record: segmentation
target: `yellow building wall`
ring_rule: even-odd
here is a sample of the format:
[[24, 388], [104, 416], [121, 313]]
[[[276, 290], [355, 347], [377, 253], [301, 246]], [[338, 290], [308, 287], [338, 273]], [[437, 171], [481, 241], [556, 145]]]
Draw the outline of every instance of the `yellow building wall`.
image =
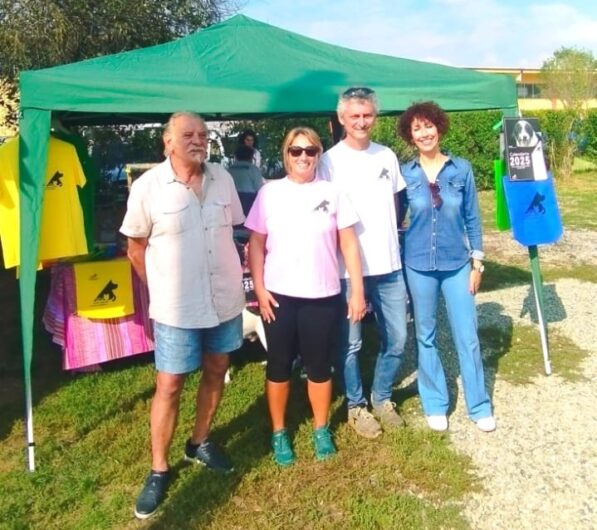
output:
[[[541, 74], [540, 69], [500, 68], [475, 68], [475, 70], [486, 73], [506, 74], [512, 76], [515, 80], [517, 84], [530, 84], [541, 85]], [[545, 110], [561, 110], [564, 108], [560, 100], [546, 98], [518, 98], [519, 109], [522, 111]], [[597, 99], [592, 99], [587, 102], [587, 108], [597, 108]]]
[[[518, 101], [519, 109], [522, 111], [545, 110], [563, 110], [564, 108], [560, 100], [555, 100], [544, 98], [520, 98]], [[592, 99], [587, 102], [587, 108], [593, 109], [597, 107], [597, 99]]]

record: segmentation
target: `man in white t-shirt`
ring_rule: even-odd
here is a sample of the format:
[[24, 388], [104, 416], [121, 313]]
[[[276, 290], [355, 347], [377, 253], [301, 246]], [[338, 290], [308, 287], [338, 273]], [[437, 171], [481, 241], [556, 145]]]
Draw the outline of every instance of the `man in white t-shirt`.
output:
[[[406, 307], [407, 295], [401, 268], [397, 227], [396, 194], [405, 187], [396, 156], [390, 149], [371, 141], [370, 136], [378, 111], [377, 97], [372, 89], [362, 87], [348, 89], [339, 98], [337, 109], [338, 119], [345, 129], [346, 137], [322, 156], [318, 175], [337, 184], [350, 199], [359, 217], [355, 229], [360, 244], [365, 296], [372, 305], [377, 324], [380, 346], [371, 387], [371, 399], [372, 415], [367, 408], [367, 400], [364, 394], [359, 363], [359, 352], [362, 345], [361, 324], [344, 320], [340, 343], [339, 362], [348, 408], [348, 422], [358, 434], [368, 438], [375, 438], [381, 434], [383, 427], [387, 429], [401, 426], [404, 422], [397, 412], [395, 403], [391, 401], [393, 387], [402, 361], [406, 336]], [[340, 273], [343, 292], [347, 297], [350, 293], [350, 282], [340, 259]]]

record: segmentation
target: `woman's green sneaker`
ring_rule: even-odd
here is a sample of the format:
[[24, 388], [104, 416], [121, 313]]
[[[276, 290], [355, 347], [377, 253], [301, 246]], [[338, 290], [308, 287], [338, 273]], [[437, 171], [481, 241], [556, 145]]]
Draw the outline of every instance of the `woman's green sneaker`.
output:
[[274, 453], [273, 457], [276, 463], [281, 466], [287, 466], [291, 465], [295, 462], [295, 458], [286, 429], [282, 429], [275, 432], [272, 435], [271, 443]]
[[324, 426], [314, 430], [312, 435], [316, 459], [322, 461], [336, 454], [336, 448], [333, 442], [328, 426]]

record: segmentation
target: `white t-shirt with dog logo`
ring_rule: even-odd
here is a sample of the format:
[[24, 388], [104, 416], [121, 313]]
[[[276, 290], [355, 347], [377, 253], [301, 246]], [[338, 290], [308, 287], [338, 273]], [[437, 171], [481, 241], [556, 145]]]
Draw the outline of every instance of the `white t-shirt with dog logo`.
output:
[[[400, 171], [397, 158], [393, 151], [382, 145], [372, 142], [366, 150], [355, 150], [342, 141], [322, 155], [318, 171], [318, 176], [335, 184], [344, 192], [356, 210], [359, 221], [354, 227], [360, 243], [362, 268], [364, 276], [388, 274], [401, 268], [398, 239], [395, 194], [407, 186]], [[341, 277], [348, 277], [342, 258], [340, 260]]]

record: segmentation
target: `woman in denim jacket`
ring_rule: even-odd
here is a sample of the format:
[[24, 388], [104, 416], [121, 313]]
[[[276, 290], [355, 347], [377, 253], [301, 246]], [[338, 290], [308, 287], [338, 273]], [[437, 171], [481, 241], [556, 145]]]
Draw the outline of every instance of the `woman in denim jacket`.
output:
[[433, 101], [412, 104], [402, 115], [398, 123], [398, 132], [403, 139], [418, 150], [418, 157], [402, 166], [401, 170], [407, 185], [407, 197], [409, 213], [409, 225], [405, 235], [404, 254], [405, 269], [413, 304], [418, 352], [418, 387], [423, 409], [430, 429], [444, 432], [448, 427], [449, 396], [444, 370], [437, 349], [437, 309], [440, 291], [444, 296], [453, 339], [458, 355], [465, 400], [469, 416], [483, 432], [493, 431], [496, 427], [489, 395], [486, 390], [477, 329], [477, 318], [474, 296], [479, 288], [483, 271], [483, 254], [481, 223], [475, 181], [470, 163], [463, 159], [445, 154], [440, 149], [440, 140], [450, 127], [447, 114]]

